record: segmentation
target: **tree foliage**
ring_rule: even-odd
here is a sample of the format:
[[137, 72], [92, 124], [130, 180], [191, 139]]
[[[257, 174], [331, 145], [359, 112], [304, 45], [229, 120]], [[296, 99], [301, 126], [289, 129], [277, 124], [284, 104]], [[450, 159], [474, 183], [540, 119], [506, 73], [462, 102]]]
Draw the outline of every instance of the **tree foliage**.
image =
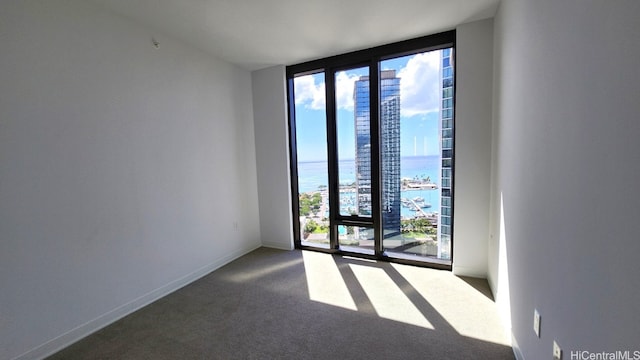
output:
[[311, 194], [305, 193], [299, 195], [299, 207], [301, 216], [308, 216], [315, 212], [319, 211], [322, 203], [322, 197], [320, 193], [315, 192]]
[[413, 218], [406, 220], [402, 220], [401, 225], [402, 229], [400, 230], [404, 233], [413, 232], [428, 234], [436, 234], [436, 230], [432, 223], [426, 218]]
[[318, 224], [313, 220], [309, 220], [305, 225], [304, 230], [305, 233], [312, 233], [318, 228]]

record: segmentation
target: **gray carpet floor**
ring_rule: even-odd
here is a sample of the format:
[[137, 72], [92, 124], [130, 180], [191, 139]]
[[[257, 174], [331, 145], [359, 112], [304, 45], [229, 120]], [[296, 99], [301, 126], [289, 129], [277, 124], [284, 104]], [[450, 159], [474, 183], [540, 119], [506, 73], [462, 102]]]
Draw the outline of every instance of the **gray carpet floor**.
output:
[[350, 359], [515, 359], [485, 280], [457, 277], [449, 272], [381, 262], [371, 262], [352, 258], [305, 251], [284, 251], [261, 248], [236, 260], [189, 285], [114, 323], [53, 355], [49, 359]]

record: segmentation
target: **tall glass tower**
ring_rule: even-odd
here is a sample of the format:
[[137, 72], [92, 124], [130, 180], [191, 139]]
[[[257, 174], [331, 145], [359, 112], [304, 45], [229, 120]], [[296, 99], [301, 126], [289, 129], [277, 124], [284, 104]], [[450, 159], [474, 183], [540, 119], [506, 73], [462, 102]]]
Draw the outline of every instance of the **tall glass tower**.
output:
[[[380, 142], [382, 205], [382, 226], [385, 238], [400, 234], [401, 224], [401, 215], [400, 211], [401, 203], [400, 160], [400, 78], [396, 77], [395, 70], [380, 71]], [[371, 156], [369, 94], [369, 80], [368, 76], [362, 76], [355, 82], [354, 89], [355, 128], [356, 138], [356, 180], [359, 191], [358, 198], [358, 213], [363, 214], [371, 214]]]
[[453, 57], [452, 48], [441, 50], [441, 108], [440, 115], [441, 119], [440, 123], [441, 149], [441, 206], [440, 223], [438, 227], [438, 258], [445, 259], [450, 259], [451, 255], [452, 199], [452, 188], [453, 128], [453, 100], [454, 84]]
[[354, 84], [354, 107], [356, 147], [355, 145], [356, 177], [356, 188], [358, 192], [356, 199], [357, 203], [357, 212], [359, 215], [370, 216], [372, 212], [371, 201], [371, 147], [369, 98], [370, 94], [369, 89], [369, 76], [361, 76]]

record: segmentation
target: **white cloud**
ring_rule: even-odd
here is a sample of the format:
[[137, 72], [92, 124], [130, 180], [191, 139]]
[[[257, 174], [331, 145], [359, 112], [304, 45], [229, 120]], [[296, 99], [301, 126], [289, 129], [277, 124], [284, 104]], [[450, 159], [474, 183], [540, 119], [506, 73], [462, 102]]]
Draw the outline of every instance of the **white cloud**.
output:
[[[295, 101], [297, 105], [303, 105], [307, 108], [318, 110], [325, 109], [325, 82], [316, 83], [313, 75], [306, 75], [294, 78]], [[354, 82], [359, 79], [359, 75], [349, 75], [345, 72], [337, 72], [335, 85], [336, 89], [336, 102], [338, 109], [353, 110], [353, 98]]]
[[400, 70], [397, 76], [401, 78], [400, 86], [401, 106], [401, 115], [407, 117], [439, 111], [440, 89], [439, 85], [440, 79], [439, 75], [440, 67], [440, 52], [436, 51], [425, 53], [417, 54], [408, 61], [406, 66]]
[[325, 83], [316, 84], [313, 75], [305, 75], [307, 76], [296, 77], [294, 80], [295, 103], [299, 105], [302, 104], [307, 108], [318, 110], [321, 109], [325, 109]]
[[337, 108], [352, 111], [354, 107], [353, 95], [354, 89], [354, 82], [359, 79], [360, 75], [349, 75], [343, 71], [337, 73], [336, 78], [336, 100]]
[[[426, 114], [439, 111], [440, 91], [440, 75], [440, 51], [433, 51], [414, 55], [407, 63], [405, 67], [400, 69], [396, 76], [401, 78], [400, 86], [401, 104], [401, 116], [408, 117]], [[295, 99], [296, 105], [303, 105], [307, 108], [314, 109], [325, 109], [325, 85], [324, 81], [318, 83], [312, 74], [294, 78]], [[336, 93], [336, 102], [337, 108], [352, 111], [354, 106], [353, 101], [354, 82], [359, 79], [359, 75], [350, 75], [343, 71], [337, 73], [335, 81]]]

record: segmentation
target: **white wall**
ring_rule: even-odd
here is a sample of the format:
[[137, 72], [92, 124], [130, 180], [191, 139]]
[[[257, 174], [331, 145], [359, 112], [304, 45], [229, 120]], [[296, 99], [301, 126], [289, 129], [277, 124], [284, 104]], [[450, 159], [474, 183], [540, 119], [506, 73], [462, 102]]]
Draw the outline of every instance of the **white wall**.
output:
[[456, 85], [455, 146], [454, 231], [453, 272], [458, 275], [481, 277], [487, 277], [487, 247], [489, 235], [489, 223], [491, 164], [492, 83], [493, 27], [493, 19], [489, 19], [460, 25], [456, 29]]
[[265, 246], [289, 250], [293, 249], [292, 210], [289, 163], [288, 121], [286, 109], [286, 93], [285, 66], [276, 66], [253, 72], [252, 77], [253, 86], [255, 139], [260, 215], [260, 226], [262, 238], [262, 244]]
[[[550, 358], [554, 338], [560, 344], [567, 360], [575, 350], [597, 351], [638, 350], [638, 325], [640, 321], [640, 263], [637, 258], [640, 253], [640, 192], [637, 187], [640, 182], [640, 100], [640, 46], [640, 2], [634, 0], [604, 1], [565, 0], [509, 0], [502, 3], [495, 20], [495, 134], [495, 181], [493, 223], [492, 259], [499, 258], [497, 239], [504, 238], [511, 306], [512, 329], [519, 356], [528, 359]], [[532, 326], [534, 308], [538, 309], [542, 317], [541, 339], [535, 336]], [[499, 282], [497, 265], [492, 265], [491, 276], [493, 283]]]
[[[15, 1], [3, 1], [0, 11], [0, 256], [0, 359], [41, 357], [241, 255], [260, 245], [250, 73], [226, 63], [79, 0]], [[161, 42], [158, 50], [151, 46], [152, 35]]]

